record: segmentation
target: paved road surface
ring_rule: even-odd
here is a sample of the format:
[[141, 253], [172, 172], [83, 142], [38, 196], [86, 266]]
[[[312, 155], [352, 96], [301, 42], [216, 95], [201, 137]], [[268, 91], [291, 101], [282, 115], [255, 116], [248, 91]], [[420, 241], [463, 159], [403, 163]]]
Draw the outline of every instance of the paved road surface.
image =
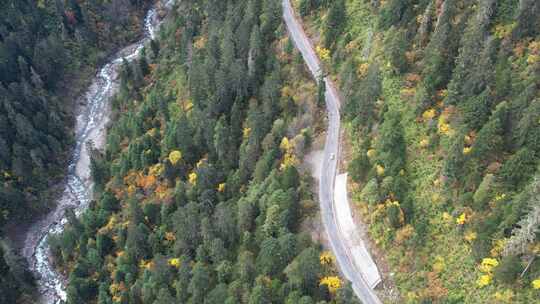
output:
[[[321, 206], [321, 212], [323, 223], [327, 232], [329, 241], [341, 271], [345, 277], [351, 281], [353, 286], [354, 291], [363, 304], [378, 304], [382, 303], [374, 292], [364, 280], [355, 266], [350, 257], [350, 250], [344, 246], [343, 238], [336, 222], [335, 211], [335, 206], [333, 201], [334, 193], [334, 184], [337, 171], [337, 162], [339, 155], [339, 138], [340, 130], [339, 97], [330, 79], [324, 78], [326, 90], [326, 104], [328, 115], [328, 128], [326, 141], [324, 149], [324, 156], [321, 175], [319, 181], [319, 198]], [[315, 79], [319, 79], [321, 71], [320, 67], [320, 63], [309, 40], [295, 16], [289, 0], [283, 0], [283, 13], [285, 22], [289, 32], [296, 46], [301, 53], [308, 67]], [[338, 156], [331, 159], [332, 154]]]

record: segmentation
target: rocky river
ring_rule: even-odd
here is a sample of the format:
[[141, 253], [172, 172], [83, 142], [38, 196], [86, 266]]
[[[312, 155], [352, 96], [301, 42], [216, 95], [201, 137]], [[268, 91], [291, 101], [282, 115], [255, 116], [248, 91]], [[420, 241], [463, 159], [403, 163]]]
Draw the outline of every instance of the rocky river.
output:
[[144, 22], [144, 34], [140, 40], [124, 48], [115, 54], [97, 73], [91, 84], [82, 98], [76, 119], [75, 134], [75, 143], [69, 164], [64, 190], [60, 196], [54, 210], [32, 225], [28, 231], [24, 241], [23, 256], [28, 260], [30, 269], [36, 275], [39, 293], [41, 297], [40, 303], [51, 304], [63, 303], [66, 299], [66, 286], [65, 278], [55, 270], [52, 263], [47, 240], [49, 235], [60, 233], [67, 223], [65, 213], [67, 209], [74, 209], [76, 215], [80, 215], [87, 207], [92, 198], [92, 191], [93, 185], [90, 172], [90, 159], [88, 149], [90, 144], [97, 148], [103, 148], [105, 143], [106, 127], [109, 120], [110, 106], [109, 100], [118, 91], [118, 73], [124, 59], [130, 61], [138, 57], [141, 50], [150, 40], [154, 39], [163, 20], [163, 15], [172, 8], [175, 0], [161, 1], [157, 2], [147, 13]]

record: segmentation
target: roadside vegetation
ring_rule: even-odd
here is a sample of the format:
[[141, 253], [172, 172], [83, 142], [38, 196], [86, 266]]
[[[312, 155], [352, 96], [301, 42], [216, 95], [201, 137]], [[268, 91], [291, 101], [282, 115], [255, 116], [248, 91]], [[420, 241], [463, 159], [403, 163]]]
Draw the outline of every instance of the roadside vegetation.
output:
[[317, 105], [317, 87], [305, 69], [302, 59], [285, 35], [280, 2], [271, 0], [216, 1], [179, 1], [163, 26], [156, 42], [145, 47], [141, 58], [123, 66], [120, 77], [120, 90], [113, 100], [113, 117], [104, 151], [93, 151], [91, 165], [97, 194], [96, 200], [80, 218], [70, 215], [67, 230], [49, 240], [56, 264], [68, 277], [68, 303], [205, 303], [209, 304], [260, 303], [356, 303], [352, 290], [338, 275], [332, 255], [321, 250], [321, 245], [313, 242], [309, 233], [300, 231], [301, 222], [316, 213], [310, 178], [297, 170], [304, 153], [310, 146], [321, 109]]
[[327, 69], [340, 85], [344, 100], [342, 111], [354, 153], [348, 164], [356, 203], [368, 223], [371, 237], [387, 256], [403, 303], [534, 303], [540, 296], [540, 242], [538, 237], [540, 221], [540, 176], [538, 170], [540, 151], [540, 4], [534, 0], [511, 1], [428, 1], [299, 0], [294, 2], [316, 43]]

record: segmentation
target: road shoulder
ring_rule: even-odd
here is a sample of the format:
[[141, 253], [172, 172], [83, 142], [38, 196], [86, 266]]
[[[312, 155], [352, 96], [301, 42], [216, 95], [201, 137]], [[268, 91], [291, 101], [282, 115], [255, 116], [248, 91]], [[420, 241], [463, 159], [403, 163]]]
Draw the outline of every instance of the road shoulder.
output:
[[375, 288], [381, 281], [381, 276], [378, 269], [367, 248], [361, 234], [354, 220], [349, 202], [347, 190], [347, 173], [341, 173], [336, 178], [334, 196], [334, 200], [336, 211], [336, 220], [339, 228], [344, 236], [344, 240], [352, 258], [354, 263], [360, 271], [362, 276], [371, 288]]

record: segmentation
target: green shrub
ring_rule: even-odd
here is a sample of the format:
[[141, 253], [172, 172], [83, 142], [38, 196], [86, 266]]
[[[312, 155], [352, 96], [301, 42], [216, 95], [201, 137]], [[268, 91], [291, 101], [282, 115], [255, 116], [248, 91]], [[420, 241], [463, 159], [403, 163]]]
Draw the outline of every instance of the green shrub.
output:
[[350, 174], [352, 179], [356, 182], [362, 182], [366, 179], [369, 172], [371, 168], [371, 165], [366, 153], [359, 153], [350, 163], [348, 167], [349, 174]]
[[482, 210], [484, 206], [488, 203], [492, 196], [492, 189], [495, 178], [492, 174], [486, 174], [478, 188], [474, 194], [473, 199], [474, 202], [473, 207], [477, 210]]
[[509, 284], [514, 282], [518, 276], [523, 270], [523, 266], [522, 266], [520, 258], [516, 256], [508, 256], [503, 258], [500, 264], [495, 268], [494, 275], [495, 279], [503, 283]]
[[387, 209], [387, 215], [391, 226], [396, 229], [402, 226], [403, 222], [403, 213], [400, 207], [397, 205], [391, 204]]
[[490, 235], [491, 234], [485, 233], [478, 233], [477, 237], [474, 241], [472, 245], [472, 253], [475, 259], [475, 260], [479, 261], [483, 258], [489, 255], [489, 252], [491, 248]]
[[505, 162], [501, 168], [500, 172], [500, 176], [502, 177], [505, 187], [506, 186], [510, 189], [514, 189], [518, 187], [523, 186], [529, 179], [532, 175], [536, 169], [536, 163], [537, 161], [534, 152], [526, 148], [522, 148]]
[[460, 205], [463, 206], [471, 206], [474, 201], [474, 193], [470, 192], [464, 192], [459, 199]]
[[366, 184], [361, 192], [360, 197], [361, 201], [372, 205], [377, 203], [381, 200], [380, 199], [379, 191], [377, 182], [375, 178], [373, 178]]

